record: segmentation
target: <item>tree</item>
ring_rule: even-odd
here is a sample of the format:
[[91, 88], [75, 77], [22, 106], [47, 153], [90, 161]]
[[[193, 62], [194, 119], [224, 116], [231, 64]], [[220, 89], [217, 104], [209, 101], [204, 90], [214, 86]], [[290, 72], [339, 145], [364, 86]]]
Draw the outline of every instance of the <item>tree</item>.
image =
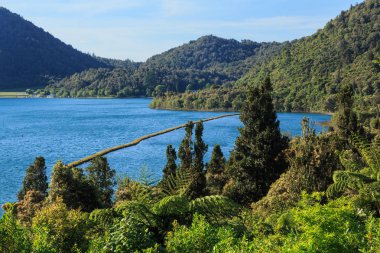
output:
[[112, 205], [113, 185], [114, 187], [116, 183], [115, 176], [116, 171], [111, 169], [105, 157], [95, 157], [91, 162], [90, 166], [85, 169], [88, 173], [88, 178], [89, 182], [96, 190], [98, 197], [99, 208], [104, 208], [111, 207]]
[[180, 169], [190, 169], [192, 164], [192, 151], [193, 153], [192, 146], [193, 143], [192, 138], [192, 132], [194, 127], [194, 123], [190, 121], [186, 124], [185, 131], [186, 133], [184, 138], [182, 141], [178, 151], [178, 158], [179, 156], [181, 162], [180, 165]]
[[282, 154], [287, 145], [287, 139], [281, 135], [277, 118], [276, 113], [273, 106], [271, 94], [272, 90], [270, 79], [268, 77], [262, 85], [250, 87], [247, 96], [247, 100], [240, 117], [244, 127], [239, 129], [241, 135], [237, 137], [234, 149], [231, 154], [228, 168], [230, 180], [224, 187], [224, 193], [232, 199], [240, 203], [247, 205], [262, 198], [267, 192], [270, 186], [286, 168], [286, 163]]
[[226, 163], [226, 159], [223, 154], [221, 148], [219, 144], [218, 144], [214, 146], [214, 147], [210, 161], [207, 165], [206, 175], [207, 189], [208, 193], [211, 194], [221, 194], [224, 185], [226, 180], [225, 179], [224, 171]]
[[168, 145], [166, 151], [167, 162], [163, 170], [163, 178], [167, 178], [169, 175], [177, 173], [176, 172], [177, 168], [176, 161], [177, 157], [176, 153], [175, 148], [172, 147], [172, 145]]
[[203, 160], [204, 156], [207, 152], [208, 146], [203, 140], [203, 132], [204, 128], [203, 123], [204, 122], [200, 121], [196, 123], [195, 134], [194, 152], [195, 156], [194, 161], [194, 168], [198, 173], [203, 172], [204, 168], [204, 164]]
[[76, 209], [80, 208], [84, 211], [88, 212], [101, 207], [99, 203], [99, 197], [97, 189], [91, 183], [84, 174], [82, 169], [78, 168], [68, 168], [59, 160], [54, 167], [51, 179], [50, 186], [49, 198], [50, 202], [54, 202], [61, 198], [66, 206], [71, 209]]
[[352, 86], [343, 86], [338, 95], [338, 109], [336, 121], [337, 131], [342, 138], [347, 139], [354, 133], [358, 133], [359, 129], [357, 118], [357, 116], [352, 109], [354, 101], [354, 92]]
[[47, 193], [48, 186], [46, 172], [45, 159], [42, 157], [36, 157], [36, 158], [33, 165], [30, 165], [26, 172], [26, 174], [23, 181], [23, 185], [22, 188], [18, 194], [18, 200], [22, 200], [28, 191], [32, 190], [41, 192], [41, 193], [46, 195]]
[[204, 163], [203, 161], [205, 153], [207, 152], [208, 146], [203, 140], [203, 129], [204, 131], [203, 123], [204, 122], [200, 121], [196, 123], [195, 134], [194, 153], [194, 157], [192, 167], [192, 171], [194, 178], [193, 184], [191, 186], [191, 190], [190, 190], [193, 197], [198, 197], [203, 195], [206, 184], [205, 174], [204, 167]]

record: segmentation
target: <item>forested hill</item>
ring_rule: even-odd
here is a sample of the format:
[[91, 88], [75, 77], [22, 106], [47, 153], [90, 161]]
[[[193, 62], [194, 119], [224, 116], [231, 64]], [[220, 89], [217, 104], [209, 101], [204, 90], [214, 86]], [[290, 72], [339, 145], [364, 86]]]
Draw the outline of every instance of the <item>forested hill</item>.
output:
[[280, 51], [283, 44], [279, 43], [259, 43], [246, 40], [240, 41], [224, 39], [209, 35], [203, 37], [149, 58], [144, 64], [131, 64], [113, 69], [92, 69], [61, 80], [47, 87], [46, 90], [59, 96], [116, 96], [120, 97], [135, 96], [150, 96], [159, 92], [166, 91], [183, 92], [187, 90], [197, 90], [205, 87], [209, 84], [223, 84], [236, 81], [246, 73], [254, 65], [267, 59]]
[[26, 88], [41, 87], [45, 86], [52, 77], [56, 78], [70, 75], [76, 72], [91, 68], [106, 67], [106, 63], [102, 62], [87, 54], [82, 53], [71, 46], [64, 43], [30, 22], [0, 6], [0, 90], [10, 89], [17, 90], [25, 90]]
[[178, 109], [209, 109], [238, 110], [243, 96], [237, 95], [238, 90], [243, 90], [250, 83], [258, 83], [269, 74], [274, 86], [274, 94], [276, 109], [283, 111], [334, 111], [336, 107], [336, 94], [343, 85], [354, 85], [356, 106], [363, 109], [374, 108], [374, 104], [379, 103], [380, 91], [380, 0], [369, 0], [352, 7], [349, 11], [344, 11], [334, 19], [327, 23], [324, 28], [310, 36], [284, 44], [282, 50], [268, 61], [255, 64], [251, 70], [242, 78], [236, 82], [235, 88], [229, 92], [226, 88], [205, 90], [198, 93], [191, 93], [176, 95], [171, 94], [166, 97], [158, 97], [151, 106], [156, 107]]
[[276, 105], [281, 110], [288, 111], [323, 110], [332, 112], [335, 108], [336, 94], [343, 85], [353, 85], [356, 93], [358, 106], [366, 108], [371, 106], [374, 102], [374, 96], [379, 96], [380, 88], [380, 68], [379, 64], [380, 54], [380, 0], [368, 0], [348, 10], [344, 11], [333, 20], [327, 23], [324, 28], [312, 35], [301, 39], [285, 46], [280, 54], [267, 63], [254, 66], [252, 70], [237, 83], [243, 86], [249, 82], [257, 82], [265, 76], [270, 74], [276, 96]]

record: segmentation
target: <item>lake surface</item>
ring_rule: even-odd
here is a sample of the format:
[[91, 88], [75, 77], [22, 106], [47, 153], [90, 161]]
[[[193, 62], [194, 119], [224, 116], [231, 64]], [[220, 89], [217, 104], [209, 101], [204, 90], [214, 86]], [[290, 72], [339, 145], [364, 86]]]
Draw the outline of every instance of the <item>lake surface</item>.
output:
[[[227, 113], [217, 112], [200, 112], [153, 110], [148, 108], [151, 99], [0, 99], [0, 205], [7, 202], [16, 200], [16, 195], [21, 186], [26, 167], [34, 161], [35, 156], [44, 156], [47, 163], [47, 172], [50, 176], [54, 163], [58, 160], [68, 163], [96, 152], [113, 146], [126, 143], [138, 137], [191, 121], [207, 118]], [[110, 165], [117, 171], [118, 176], [129, 176], [136, 178], [141, 167], [146, 166], [159, 177], [166, 160], [165, 153], [167, 144], [173, 144], [177, 150], [184, 133], [182, 129], [141, 142], [139, 145], [112, 153], [107, 155]], [[238, 116], [205, 122], [204, 140], [209, 146], [209, 151], [206, 157], [206, 161], [210, 158], [212, 147], [216, 144], [220, 144], [226, 156], [233, 147], [235, 139], [238, 134], [238, 129], [241, 125]], [[278, 117], [281, 123], [281, 130], [293, 136], [301, 134], [301, 120], [305, 116], [316, 122], [326, 121], [330, 119], [330, 115], [293, 113], [279, 113]], [[318, 132], [324, 130], [316, 123], [315, 127]]]

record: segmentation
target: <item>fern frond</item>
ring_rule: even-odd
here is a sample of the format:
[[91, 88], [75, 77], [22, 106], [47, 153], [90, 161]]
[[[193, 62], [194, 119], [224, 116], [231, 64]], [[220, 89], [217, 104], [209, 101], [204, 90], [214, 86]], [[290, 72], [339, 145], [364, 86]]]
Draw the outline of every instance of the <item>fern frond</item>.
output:
[[176, 195], [172, 196], [168, 196], [164, 198], [154, 205], [153, 210], [157, 215], [162, 216], [176, 216], [181, 217], [185, 215], [189, 212], [189, 201], [186, 196], [178, 195]]
[[328, 188], [326, 192], [328, 197], [334, 197], [338, 196], [344, 192], [344, 190], [348, 189], [353, 190], [359, 190], [365, 186], [365, 185], [374, 181], [373, 179], [359, 172], [344, 171], [338, 170], [339, 171], [335, 171], [333, 175], [333, 179], [334, 183], [328, 187]]
[[352, 139], [352, 141], [355, 146], [359, 151], [360, 155], [361, 154], [365, 161], [373, 171], [376, 175], [380, 170], [380, 141], [375, 139], [372, 143], [368, 143], [368, 141], [362, 137], [358, 136], [360, 135], [355, 135]]
[[237, 215], [240, 209], [240, 206], [228, 198], [224, 196], [218, 195], [211, 195], [213, 196], [208, 196], [195, 199], [190, 202], [190, 211], [194, 213], [198, 213], [204, 215], [209, 221], [218, 222], [225, 218], [229, 218]]
[[168, 196], [181, 195], [185, 195], [187, 194], [194, 179], [193, 178], [191, 171], [189, 170], [180, 169], [174, 174], [169, 175], [162, 183], [161, 189], [162, 188], [163, 193]]
[[139, 222], [140, 223], [150, 227], [157, 227], [158, 225], [158, 221], [156, 215], [143, 203], [136, 201], [128, 201], [121, 203], [116, 207], [116, 211], [121, 214], [127, 219], [133, 219]]
[[97, 209], [91, 212], [90, 216], [89, 217], [90, 220], [98, 224], [103, 226], [107, 226], [113, 223], [115, 219], [120, 218], [122, 217], [112, 208], [108, 208], [110, 209]]

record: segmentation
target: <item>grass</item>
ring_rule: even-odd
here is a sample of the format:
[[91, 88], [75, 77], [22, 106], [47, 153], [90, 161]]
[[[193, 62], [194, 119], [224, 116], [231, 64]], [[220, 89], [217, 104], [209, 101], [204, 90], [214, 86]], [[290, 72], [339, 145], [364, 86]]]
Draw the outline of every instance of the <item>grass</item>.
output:
[[24, 98], [28, 96], [29, 95], [25, 92], [0, 92], [0, 98]]

